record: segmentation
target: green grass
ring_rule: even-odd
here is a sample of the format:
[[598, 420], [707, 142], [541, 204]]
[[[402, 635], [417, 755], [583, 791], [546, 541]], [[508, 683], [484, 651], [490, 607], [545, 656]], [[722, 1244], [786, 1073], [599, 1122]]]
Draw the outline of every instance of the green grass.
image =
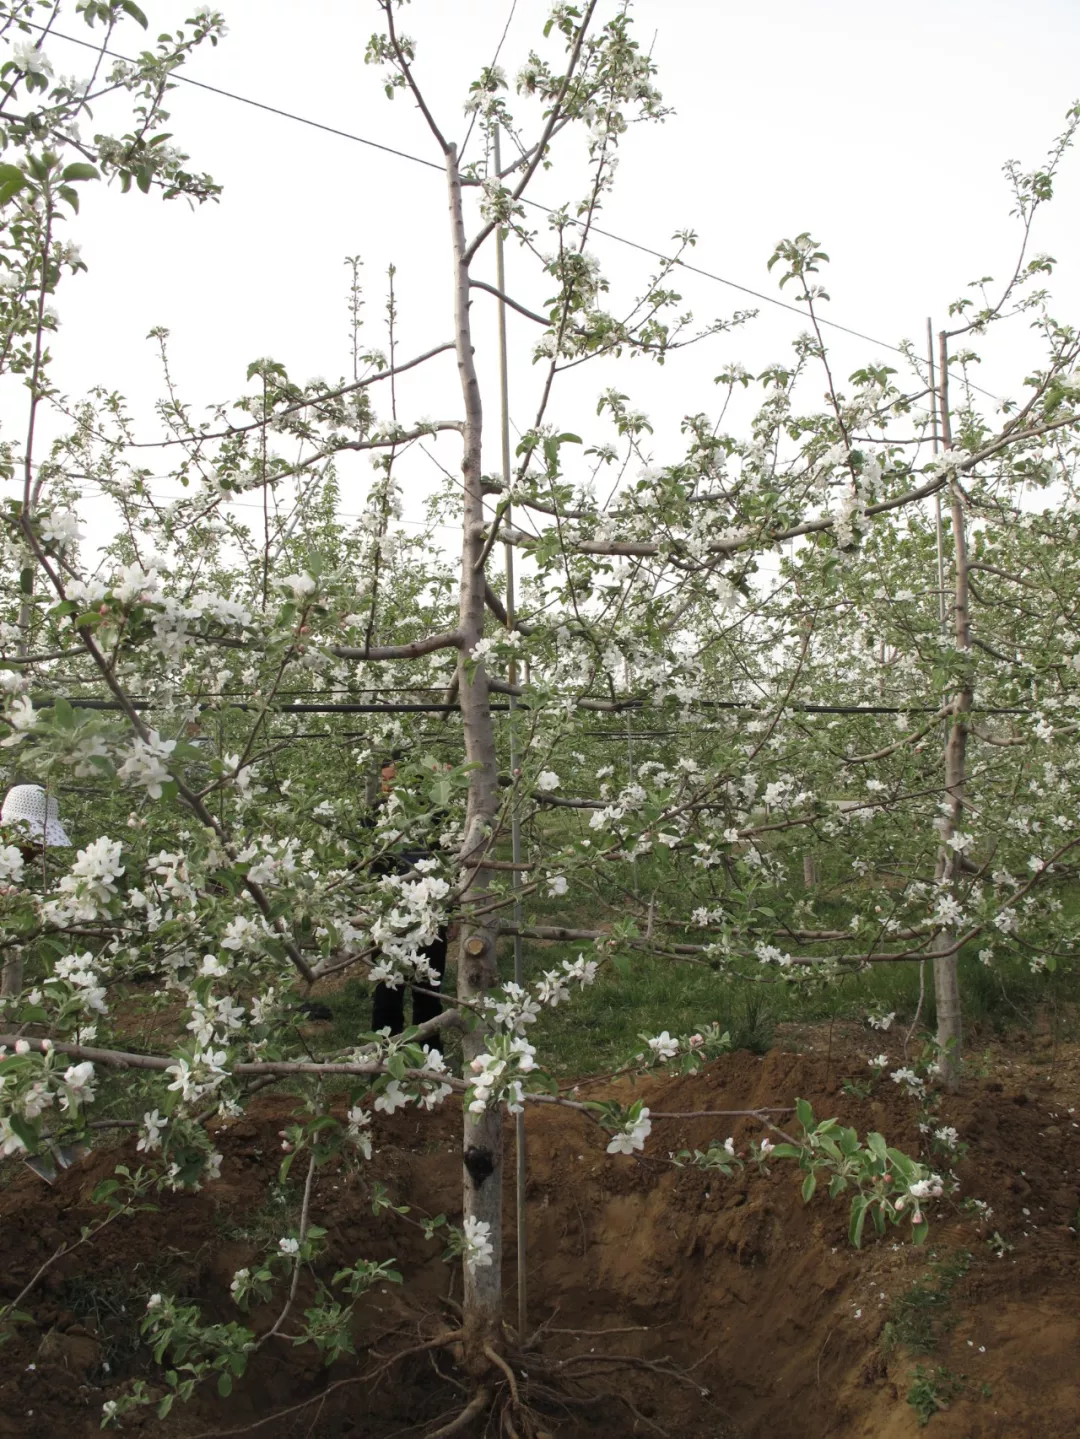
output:
[[926, 1427], [935, 1414], [949, 1407], [950, 1402], [959, 1396], [964, 1390], [964, 1380], [945, 1367], [939, 1366], [931, 1371], [918, 1364], [912, 1377], [913, 1381], [907, 1396], [907, 1402], [915, 1411], [921, 1428]]
[[[759, 981], [731, 981], [703, 964], [655, 959], [631, 952], [629, 973], [619, 977], [606, 965], [601, 982], [545, 1018], [533, 1030], [556, 1071], [567, 1073], [602, 1072], [640, 1049], [640, 1033], [686, 1032], [712, 1020], [731, 1031], [734, 1047], [762, 1050], [777, 1025], [864, 1019], [869, 1012], [896, 1012], [898, 1024], [910, 1025], [919, 1010], [919, 1033], [930, 1036], [936, 1028], [932, 965], [913, 962], [878, 964], [831, 985], [789, 984], [767, 969]], [[1033, 974], [1027, 957], [997, 952], [990, 968], [977, 959], [983, 940], [968, 946], [959, 956], [961, 992], [969, 1044], [1021, 1030], [1031, 1033], [1047, 1025], [1055, 1041], [1078, 1035], [1080, 977], [1072, 960], [1059, 958], [1055, 972]], [[636, 874], [624, 865], [593, 898], [578, 889], [564, 900], [532, 895], [526, 905], [527, 922], [586, 928], [605, 927], [631, 911], [640, 913], [654, 894], [662, 916], [665, 896], [678, 881], [669, 857], [655, 851], [639, 860]], [[814, 917], [793, 926], [846, 929], [856, 911], [865, 914], [866, 889], [852, 876], [826, 873], [814, 894]], [[526, 977], [592, 948], [586, 943], [525, 945]], [[759, 891], [754, 902], [781, 919], [792, 916], [796, 902], [809, 898], [799, 883], [790, 888]], [[1063, 919], [1080, 910], [1080, 886], [1063, 897]], [[700, 942], [700, 931], [662, 929], [674, 941]], [[545, 822], [556, 840], [573, 821], [560, 815]], [[635, 886], [642, 901], [630, 904]], [[920, 1011], [920, 978], [925, 982]]]
[[[866, 973], [847, 976], [838, 983], [809, 990], [781, 982], [753, 982], [727, 978], [704, 965], [665, 960], [634, 953], [624, 975], [605, 965], [597, 984], [573, 995], [570, 1003], [545, 1012], [530, 1031], [548, 1066], [559, 1075], [602, 1073], [620, 1065], [641, 1049], [641, 1033], [687, 1033], [713, 1021], [731, 1033], [733, 1048], [762, 1053], [770, 1047], [778, 1024], [826, 1023], [833, 1019], [863, 1020], [870, 1011], [897, 1012], [896, 1026], [910, 1026], [919, 1003], [919, 965], [911, 964], [876, 965]], [[1075, 1034], [1080, 985], [1070, 971], [1036, 975], [1019, 959], [998, 959], [993, 970], [982, 965], [975, 954], [961, 954], [961, 986], [970, 1048], [985, 1038], [1021, 1029], [1032, 1033], [1040, 1014], [1048, 1016], [1052, 1032], [1060, 1039]], [[370, 1027], [371, 986], [360, 980], [351, 980], [327, 999], [335, 1017], [317, 1044], [318, 1049], [349, 1047]], [[545, 970], [593, 951], [587, 942], [524, 943], [525, 980], [536, 980]], [[919, 1033], [933, 1034], [936, 1023], [931, 966], [927, 964]], [[537, 915], [535, 922], [586, 923], [580, 911], [574, 915]], [[500, 968], [505, 979], [513, 973], [509, 941], [500, 945]]]
[[966, 1251], [957, 1251], [937, 1257], [924, 1274], [890, 1304], [889, 1314], [882, 1333], [882, 1343], [887, 1352], [900, 1346], [913, 1355], [924, 1355], [934, 1351], [943, 1335], [954, 1321], [950, 1306], [952, 1292], [956, 1284], [969, 1271], [972, 1255]]
[[[607, 1071], [640, 1049], [640, 1033], [656, 1034], [660, 1029], [686, 1033], [714, 1020], [731, 1033], [733, 1047], [762, 1052], [769, 1047], [776, 1026], [789, 1023], [826, 1023], [832, 1019], [863, 1020], [870, 1011], [896, 1012], [898, 1025], [910, 1026], [919, 1003], [919, 967], [915, 964], [878, 965], [869, 971], [811, 991], [785, 984], [729, 980], [706, 967], [639, 956], [634, 956], [625, 977], [606, 969], [596, 985], [573, 998], [569, 1006], [545, 1013], [533, 1032], [554, 1069], [565, 1074]], [[1018, 962], [1002, 962], [990, 972], [973, 956], [961, 956], [961, 987], [970, 1042], [1021, 1027], [1030, 1033], [1040, 1012], [1046, 1009], [1058, 1039], [1073, 1031], [1080, 988], [1072, 974], [1034, 975]], [[583, 945], [551, 944], [539, 949], [526, 945], [526, 977], [531, 977], [588, 949]], [[932, 1034], [936, 1026], [932, 973], [928, 963], [919, 1033]]]

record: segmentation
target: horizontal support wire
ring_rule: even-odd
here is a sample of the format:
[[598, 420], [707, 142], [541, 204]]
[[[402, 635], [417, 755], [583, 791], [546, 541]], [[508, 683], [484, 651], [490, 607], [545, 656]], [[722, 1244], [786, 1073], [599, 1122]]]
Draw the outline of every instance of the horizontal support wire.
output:
[[[330, 704], [292, 703], [273, 707], [273, 713], [451, 713], [459, 710], [459, 703], [406, 703], [343, 702]], [[869, 705], [857, 706], [832, 705], [788, 700], [781, 709], [801, 713], [888, 715], [938, 713], [934, 707]], [[79, 696], [32, 696], [34, 708], [48, 708], [65, 701], [71, 708], [114, 711], [124, 708], [118, 701]], [[769, 704], [722, 700], [694, 700], [690, 706], [751, 713], [770, 712]], [[1034, 711], [1016, 707], [987, 707], [973, 706], [971, 713], [995, 715], [1029, 715]], [[258, 712], [263, 707], [253, 701], [230, 701], [224, 708]], [[131, 707], [138, 711], [164, 707], [158, 702], [140, 699], [131, 701]], [[635, 699], [617, 703], [618, 710], [645, 709], [647, 701]], [[509, 712], [509, 705], [490, 704], [491, 713]], [[208, 700], [193, 701], [201, 709], [215, 708]], [[651, 732], [656, 735], [682, 733], [668, 730]], [[522, 702], [527, 705], [527, 696], [522, 696]], [[615, 733], [597, 730], [596, 734]]]
[[[178, 82], [348, 141], [359, 144], [434, 171], [445, 173], [442, 164], [338, 128], [196, 79], [174, 69], [169, 76], [171, 82]], [[593, 224], [590, 232], [668, 264], [675, 264], [685, 270], [804, 319], [807, 312], [795, 305], [653, 248], [647, 245]], [[130, 64], [138, 64], [134, 59], [89, 41], [28, 21], [21, 24], [26, 28]], [[889, 351], [907, 357], [908, 351], [903, 347], [823, 316], [818, 316], [818, 323]], [[522, 195], [521, 203], [550, 216], [557, 212], [541, 202]], [[997, 398], [989, 391], [973, 384], [969, 387], [990, 398]], [[567, 216], [567, 224], [583, 227], [584, 221]]]
[[[295, 703], [267, 708], [270, 713], [356, 714], [361, 713], [409, 713], [413, 712], [452, 713], [459, 710], [459, 704], [418, 704], [398, 703], [384, 704], [370, 703], [310, 704]], [[68, 698], [60, 696], [32, 700], [35, 708], [50, 708], [58, 702], [66, 702], [74, 709], [120, 711], [128, 708], [143, 711], [166, 707], [160, 703], [142, 699], [123, 704], [118, 701], [79, 697]], [[224, 708], [246, 711], [263, 712], [265, 707], [249, 702], [228, 703]], [[507, 712], [510, 705], [490, 705], [491, 712]], [[212, 704], [199, 701], [195, 706], [201, 710], [218, 708]]]

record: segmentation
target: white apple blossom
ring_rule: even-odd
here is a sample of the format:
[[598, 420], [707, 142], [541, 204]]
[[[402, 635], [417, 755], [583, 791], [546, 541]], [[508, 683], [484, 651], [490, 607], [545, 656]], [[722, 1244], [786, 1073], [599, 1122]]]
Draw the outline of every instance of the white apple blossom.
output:
[[470, 1273], [481, 1267], [489, 1267], [493, 1262], [494, 1250], [491, 1238], [491, 1224], [470, 1215], [465, 1218], [463, 1226], [463, 1260]]
[[146, 570], [137, 563], [121, 567], [119, 581], [113, 584], [112, 591], [114, 598], [125, 606], [137, 600], [144, 602], [151, 600], [157, 595], [159, 588], [159, 580], [156, 572], [153, 568]]
[[143, 1126], [137, 1145], [138, 1151], [152, 1152], [160, 1147], [162, 1133], [168, 1122], [167, 1118], [161, 1116], [156, 1108], [143, 1114]]
[[939, 1197], [943, 1192], [943, 1183], [939, 1175], [931, 1174], [927, 1178], [918, 1180], [909, 1186], [909, 1193], [916, 1199]]
[[63, 1078], [66, 1093], [61, 1095], [60, 1104], [62, 1109], [77, 1110], [80, 1104], [85, 1104], [93, 1101], [95, 1090], [94, 1064], [89, 1061], [83, 1061], [66, 1069]]
[[20, 883], [23, 878], [25, 863], [21, 852], [16, 846], [9, 845], [0, 847], [0, 881], [16, 884]]
[[17, 66], [25, 73], [29, 75], [47, 77], [53, 74], [52, 63], [44, 52], [34, 44], [24, 42], [14, 46], [12, 52], [12, 58]]
[[679, 1040], [671, 1036], [668, 1031], [664, 1030], [658, 1036], [648, 1039], [648, 1045], [656, 1058], [663, 1062], [673, 1059], [679, 1053]]
[[643, 1149], [645, 1140], [651, 1132], [652, 1124], [649, 1116], [650, 1112], [647, 1107], [643, 1107], [636, 1118], [627, 1120], [624, 1129], [614, 1135], [608, 1144], [606, 1152], [610, 1154], [622, 1153], [628, 1155]]
[[142, 784], [151, 798], [158, 799], [162, 798], [163, 787], [171, 778], [168, 762], [178, 742], [174, 740], [163, 740], [156, 729], [149, 731], [146, 741], [138, 736], [133, 740], [129, 754], [117, 772], [119, 777], [133, 784]]
[[286, 575], [281, 581], [282, 586], [290, 590], [295, 599], [301, 600], [313, 594], [317, 588], [317, 582], [313, 576], [307, 572]]
[[41, 531], [44, 538], [61, 549], [69, 547], [84, 538], [84, 532], [80, 529], [78, 517], [70, 511], [54, 511], [41, 519]]
[[405, 1107], [409, 1102], [410, 1096], [404, 1093], [398, 1080], [392, 1079], [386, 1088], [374, 1101], [374, 1108], [391, 1116], [399, 1108]]
[[11, 747], [21, 742], [34, 727], [36, 723], [36, 717], [34, 707], [29, 697], [25, 695], [19, 695], [6, 710], [4, 716], [11, 728], [11, 732], [0, 742], [0, 746]]

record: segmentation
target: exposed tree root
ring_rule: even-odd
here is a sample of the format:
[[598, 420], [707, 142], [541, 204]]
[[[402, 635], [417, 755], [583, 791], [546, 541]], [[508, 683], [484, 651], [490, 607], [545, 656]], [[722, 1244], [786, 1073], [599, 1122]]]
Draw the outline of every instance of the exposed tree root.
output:
[[[255, 1433], [318, 1405], [313, 1429], [331, 1393], [357, 1383], [373, 1388], [395, 1367], [412, 1356], [424, 1355], [441, 1382], [462, 1394], [461, 1408], [400, 1431], [424, 1435], [424, 1439], [446, 1439], [450, 1436], [484, 1434], [489, 1439], [550, 1439], [547, 1426], [554, 1416], [571, 1417], [575, 1412], [619, 1405], [628, 1413], [634, 1432], [646, 1431], [663, 1439], [673, 1439], [667, 1430], [643, 1412], [623, 1387], [606, 1388], [615, 1374], [637, 1371], [694, 1389], [703, 1398], [708, 1393], [691, 1373], [710, 1356], [706, 1355], [689, 1369], [676, 1365], [668, 1355], [653, 1360], [634, 1355], [590, 1352], [557, 1357], [544, 1355], [541, 1342], [554, 1333], [570, 1338], [594, 1338], [602, 1334], [650, 1332], [646, 1326], [628, 1326], [599, 1331], [552, 1330], [549, 1319], [521, 1347], [511, 1329], [504, 1330], [502, 1342], [486, 1344], [482, 1352], [490, 1368], [483, 1377], [461, 1371], [463, 1331], [444, 1327], [434, 1336], [389, 1353], [369, 1349], [370, 1362], [360, 1374], [334, 1382], [310, 1398], [238, 1429], [208, 1431], [195, 1439], [222, 1439]], [[440, 1352], [451, 1361], [445, 1368], [438, 1363]]]
[[[493, 1439], [550, 1439], [546, 1426], [552, 1416], [570, 1416], [575, 1412], [619, 1404], [629, 1415], [635, 1431], [641, 1429], [665, 1439], [673, 1439], [669, 1432], [642, 1411], [627, 1392], [600, 1387], [617, 1373], [635, 1370], [692, 1388], [701, 1398], [708, 1394], [689, 1369], [681, 1368], [668, 1355], [654, 1360], [627, 1354], [586, 1353], [557, 1358], [544, 1356], [538, 1341], [547, 1336], [542, 1325], [523, 1347], [517, 1345], [511, 1332], [504, 1333], [504, 1345], [485, 1344], [483, 1352], [492, 1369], [483, 1385], [450, 1424], [425, 1434], [425, 1439], [434, 1439], [445, 1434], [463, 1433], [484, 1415], [487, 1419], [482, 1432]], [[643, 1332], [643, 1326], [632, 1326], [608, 1332]], [[595, 1332], [583, 1331], [581, 1337], [595, 1337]], [[692, 1369], [705, 1361], [707, 1354]]]
[[357, 1384], [364, 1384], [372, 1388], [396, 1364], [410, 1356], [448, 1347], [461, 1339], [461, 1331], [449, 1331], [433, 1339], [398, 1351], [373, 1368], [366, 1369], [363, 1373], [336, 1381], [308, 1399], [266, 1416], [248, 1425], [227, 1430], [204, 1431], [194, 1436], [194, 1439], [229, 1439], [233, 1436], [246, 1435], [298, 1413], [316, 1404], [321, 1406], [332, 1392]]
[[458, 1415], [447, 1424], [434, 1431], [430, 1431], [425, 1439], [444, 1439], [448, 1436], [464, 1432], [472, 1423], [488, 1410], [491, 1399], [490, 1391], [482, 1387], [477, 1392], [472, 1399]]

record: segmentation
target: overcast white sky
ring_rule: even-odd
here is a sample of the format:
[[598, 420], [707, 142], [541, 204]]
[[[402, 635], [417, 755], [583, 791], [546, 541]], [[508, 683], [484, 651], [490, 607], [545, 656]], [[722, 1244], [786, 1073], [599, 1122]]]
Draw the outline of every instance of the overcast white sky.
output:
[[[697, 229], [696, 264], [756, 289], [777, 293], [765, 266], [777, 238], [809, 229], [830, 254], [828, 315], [886, 341], [922, 337], [927, 314], [943, 320], [947, 303], [980, 274], [1005, 276], [1015, 258], [1016, 232], [1000, 165], [1013, 156], [1029, 168], [1043, 156], [1080, 87], [1080, 6], [1073, 0], [912, 0], [894, 7], [858, 0], [636, 0], [636, 26], [659, 63], [658, 83], [676, 112], [663, 126], [639, 127], [624, 139], [618, 185], [603, 226], [663, 251], [676, 227]], [[348, 365], [345, 254], [365, 258], [370, 344], [385, 344], [379, 322], [385, 267], [396, 263], [403, 355], [451, 337], [445, 190], [439, 173], [184, 85], [172, 97], [175, 139], [225, 186], [221, 204], [199, 208], [87, 186], [82, 218], [72, 230], [91, 269], [59, 296], [58, 378], [72, 396], [96, 382], [128, 393], [148, 439], [160, 431], [149, 408], [158, 391], [147, 331], [157, 324], [171, 329], [176, 374], [185, 396], [198, 407], [241, 392], [247, 361], [266, 353], [285, 362], [296, 379], [344, 374]], [[221, 48], [199, 54], [187, 72], [213, 85], [438, 160], [423, 123], [405, 98], [389, 104], [362, 53], [379, 16], [372, 0], [221, 0], [231, 31]], [[715, 404], [714, 374], [731, 358], [756, 366], [783, 355], [801, 320], [765, 305], [752, 329], [693, 351], [662, 371], [635, 361], [614, 372], [578, 370], [553, 418], [572, 428], [590, 426], [596, 390], [614, 380], [659, 421], [656, 460], [670, 459], [679, 415]], [[511, 0], [416, 0], [402, 12], [402, 27], [419, 41], [417, 72], [448, 132], [463, 135], [467, 84], [493, 55]], [[1061, 261], [1054, 285], [1063, 319], [1080, 312], [1080, 150], [1065, 162], [1057, 198], [1034, 241]], [[451, 356], [435, 375], [402, 385], [401, 419], [459, 413]], [[540, 34], [547, 0], [519, 0], [501, 60], [512, 75]], [[529, 322], [513, 320], [513, 414], [523, 429], [532, 410]], [[721, 285], [687, 274], [681, 289], [700, 318], [756, 303]], [[1020, 328], [986, 368], [989, 389], [1016, 392], [1028, 351]], [[625, 294], [650, 267], [646, 258], [599, 238], [592, 247]], [[476, 300], [488, 415], [497, 414], [491, 300]], [[837, 336], [837, 368], [842, 375], [866, 359], [889, 359], [880, 347]], [[181, 23], [191, 4], [149, 0], [152, 32]], [[534, 197], [555, 204], [576, 194], [554, 170], [536, 181]], [[57, 38], [47, 46], [57, 70], [84, 72], [85, 58]], [[356, 511], [367, 468], [354, 470], [345, 508]], [[498, 468], [497, 437], [492, 426], [485, 465]], [[530, 279], [522, 297], [535, 302], [549, 293]], [[509, 252], [510, 285], [522, 263]], [[125, 26], [129, 54], [139, 32]], [[453, 465], [452, 438], [439, 451]], [[422, 484], [408, 500], [418, 513]]]

